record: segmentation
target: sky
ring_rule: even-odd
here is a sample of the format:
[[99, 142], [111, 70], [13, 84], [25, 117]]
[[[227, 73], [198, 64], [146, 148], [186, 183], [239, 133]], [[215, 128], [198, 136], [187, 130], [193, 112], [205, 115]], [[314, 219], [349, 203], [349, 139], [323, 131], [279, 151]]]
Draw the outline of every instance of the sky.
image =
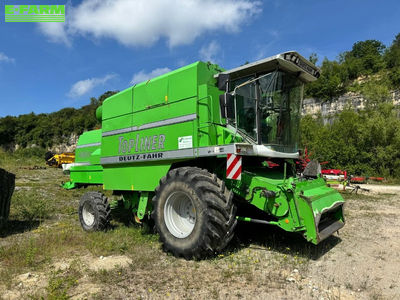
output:
[[[0, 5], [0, 117], [32, 113], [49, 113], [65, 107], [80, 107], [89, 103], [91, 97], [97, 97], [107, 90], [123, 90], [133, 85], [199, 60], [215, 62], [225, 69], [237, 67], [247, 61], [251, 62], [289, 50], [296, 50], [306, 57], [315, 52], [321, 62], [324, 57], [335, 59], [341, 52], [349, 50], [355, 42], [370, 39], [376, 39], [389, 46], [400, 30], [400, 1], [392, 0], [381, 1], [371, 0], [268, 0], [264, 1], [252, 0], [85, 0], [79, 1], [63, 0], [4, 0]], [[4, 4], [66, 4], [66, 23], [4, 23]]]

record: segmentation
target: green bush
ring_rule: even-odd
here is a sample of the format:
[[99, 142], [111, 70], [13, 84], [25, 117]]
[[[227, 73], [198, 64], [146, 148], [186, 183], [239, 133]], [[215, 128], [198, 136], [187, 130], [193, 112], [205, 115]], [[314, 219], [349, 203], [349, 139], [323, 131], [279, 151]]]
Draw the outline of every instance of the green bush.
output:
[[13, 154], [15, 157], [24, 158], [36, 158], [36, 157], [45, 159], [44, 158], [45, 154], [47, 151], [47, 150], [41, 147], [31, 147], [27, 148], [20, 148], [13, 153]]
[[372, 107], [360, 112], [356, 112], [352, 107], [348, 107], [343, 111], [335, 116], [331, 123], [325, 125], [321, 116], [314, 118], [310, 116], [303, 117], [301, 123], [301, 141], [303, 146], [307, 147], [313, 158], [323, 161], [328, 161], [327, 168], [343, 169], [353, 174], [371, 176], [400, 177], [400, 120], [397, 116], [399, 112], [389, 103], [382, 102], [376, 104]]

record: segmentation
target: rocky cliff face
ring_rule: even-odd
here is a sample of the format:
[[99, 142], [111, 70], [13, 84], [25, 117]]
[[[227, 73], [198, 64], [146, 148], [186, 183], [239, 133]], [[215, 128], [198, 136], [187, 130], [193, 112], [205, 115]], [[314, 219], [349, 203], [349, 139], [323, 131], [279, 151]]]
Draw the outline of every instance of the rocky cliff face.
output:
[[[365, 108], [366, 103], [366, 99], [362, 95], [355, 93], [349, 92], [332, 101], [328, 102], [324, 102], [318, 99], [310, 98], [304, 99], [303, 103], [302, 114], [304, 115], [308, 114], [315, 115], [319, 113], [324, 117], [328, 119], [344, 109], [345, 106], [349, 104], [356, 110], [361, 110]], [[400, 90], [396, 90], [391, 93], [392, 101], [395, 106], [400, 106]]]
[[[53, 152], [57, 153], [70, 152], [74, 152], [76, 147], [77, 142], [80, 136], [74, 133], [69, 136], [70, 137], [65, 137], [64, 142], [60, 144], [56, 144], [48, 148], [47, 150]], [[14, 152], [22, 147], [18, 144], [15, 144], [14, 143], [3, 146], [5, 150]], [[32, 144], [27, 146], [27, 148], [33, 148], [38, 146], [36, 144]]]
[[66, 139], [64, 143], [56, 145], [54, 145], [48, 149], [49, 151], [57, 153], [70, 152], [74, 152], [76, 147], [77, 142], [79, 137], [80, 136], [74, 133], [73, 132], [70, 137]]

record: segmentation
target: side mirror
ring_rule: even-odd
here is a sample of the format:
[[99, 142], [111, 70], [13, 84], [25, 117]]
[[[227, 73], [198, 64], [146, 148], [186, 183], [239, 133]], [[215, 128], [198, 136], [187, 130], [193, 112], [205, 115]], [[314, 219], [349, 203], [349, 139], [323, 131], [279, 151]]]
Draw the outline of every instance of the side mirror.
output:
[[223, 118], [234, 119], [235, 117], [234, 100], [234, 96], [229, 93], [225, 93], [219, 96], [220, 105], [221, 115]]
[[218, 75], [217, 82], [218, 89], [224, 91], [229, 90], [229, 82], [230, 76], [228, 74], [224, 74], [222, 73]]

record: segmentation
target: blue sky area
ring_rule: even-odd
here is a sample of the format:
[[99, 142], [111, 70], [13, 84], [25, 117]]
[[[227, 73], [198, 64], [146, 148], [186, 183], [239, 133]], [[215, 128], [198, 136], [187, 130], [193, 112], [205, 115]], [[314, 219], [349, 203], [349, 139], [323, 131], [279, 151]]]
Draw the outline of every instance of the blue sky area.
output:
[[[233, 1], [223, 0], [131, 0], [88, 0], [78, 1], [4, 0], [0, 8], [0, 116], [51, 112], [66, 107], [79, 107], [88, 103], [91, 96], [97, 97], [107, 90], [122, 90], [135, 83], [199, 60], [210, 60], [227, 69], [288, 50], [296, 50], [306, 57], [315, 52], [321, 58], [335, 59], [339, 53], [351, 49], [354, 42], [369, 39], [378, 39], [388, 46], [400, 31], [400, 2], [393, 0], [384, 1], [360, 0], [333, 1], [289, 0], [260, 1], [240, 0]], [[4, 4], [66, 4], [66, 23], [4, 23]]]

